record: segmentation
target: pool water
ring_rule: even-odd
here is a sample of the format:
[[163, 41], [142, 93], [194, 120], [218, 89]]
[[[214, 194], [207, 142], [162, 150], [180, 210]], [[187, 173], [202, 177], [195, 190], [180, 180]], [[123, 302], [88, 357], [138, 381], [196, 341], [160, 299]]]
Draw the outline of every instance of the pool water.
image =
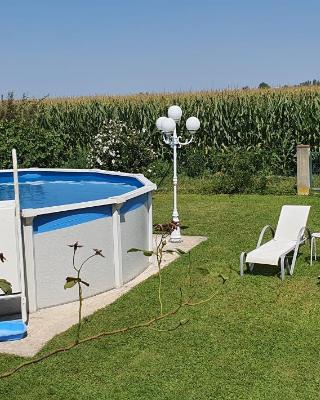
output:
[[[55, 206], [99, 200], [121, 195], [134, 190], [142, 186], [141, 182], [132, 177], [105, 174], [93, 172], [78, 173], [54, 172], [43, 171], [39, 172], [19, 172], [19, 183], [21, 208], [39, 208]], [[10, 200], [14, 199], [14, 190], [12, 173], [4, 172], [0, 172], [0, 200]]]

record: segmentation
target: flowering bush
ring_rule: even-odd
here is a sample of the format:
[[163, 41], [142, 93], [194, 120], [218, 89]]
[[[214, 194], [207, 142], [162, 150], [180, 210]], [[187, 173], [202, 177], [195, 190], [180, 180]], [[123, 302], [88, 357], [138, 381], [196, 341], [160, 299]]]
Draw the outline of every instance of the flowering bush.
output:
[[120, 170], [126, 172], [147, 172], [148, 166], [157, 158], [151, 142], [147, 137], [148, 136], [145, 127], [141, 130], [128, 127], [126, 123], [120, 120], [110, 120], [103, 122], [98, 134], [94, 138], [93, 143], [89, 152], [89, 162], [91, 166], [111, 170]]

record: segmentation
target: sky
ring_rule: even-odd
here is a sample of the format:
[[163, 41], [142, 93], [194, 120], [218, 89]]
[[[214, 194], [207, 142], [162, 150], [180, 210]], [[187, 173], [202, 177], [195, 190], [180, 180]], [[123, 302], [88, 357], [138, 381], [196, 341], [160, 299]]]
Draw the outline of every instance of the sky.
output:
[[5, 95], [12, 90], [18, 98], [24, 93], [30, 97], [128, 94], [143, 92], [167, 92], [232, 88], [255, 87], [263, 80], [273, 86], [298, 83], [306, 80], [320, 79], [320, 22], [320, 0], [315, 0], [51, 0], [0, 0], [0, 93]]

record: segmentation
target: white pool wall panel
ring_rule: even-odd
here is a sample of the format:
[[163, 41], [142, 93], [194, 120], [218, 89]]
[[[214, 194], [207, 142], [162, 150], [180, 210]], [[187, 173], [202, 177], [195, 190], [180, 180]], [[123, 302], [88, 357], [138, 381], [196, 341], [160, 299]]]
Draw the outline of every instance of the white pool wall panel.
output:
[[19, 262], [18, 256], [19, 252], [18, 243], [18, 233], [16, 227], [16, 212], [15, 201], [9, 201], [0, 201], [0, 218], [1, 224], [0, 235], [1, 251], [5, 258], [4, 262], [0, 262], [0, 279], [5, 279], [11, 283], [12, 289], [12, 295], [6, 296], [2, 294], [0, 297], [0, 316], [13, 314], [19, 312], [20, 308], [20, 297], [14, 296], [21, 291], [21, 286], [18, 261]]
[[4, 262], [0, 262], [0, 278], [5, 279], [11, 283], [12, 287], [12, 294], [19, 293], [21, 290], [20, 278], [18, 264], [19, 259], [18, 256], [19, 252], [18, 243], [18, 237], [16, 227], [16, 222], [15, 201], [0, 201], [0, 219], [1, 223], [0, 236], [1, 251], [5, 258]]
[[106, 291], [115, 287], [113, 257], [112, 219], [110, 217], [70, 227], [34, 235], [35, 269], [36, 290], [37, 308], [42, 308], [74, 301], [78, 299], [78, 293], [77, 286], [69, 289], [64, 289], [64, 285], [67, 276], [76, 276], [76, 272], [72, 267], [72, 263], [73, 249], [67, 245], [73, 245], [77, 241], [84, 247], [79, 248], [76, 253], [76, 266], [79, 267], [82, 262], [89, 256], [94, 253], [93, 249], [101, 249], [106, 258], [95, 256], [83, 267], [81, 275], [82, 279], [90, 284], [89, 288], [83, 285], [83, 297], [89, 297]]
[[149, 248], [148, 205], [146, 198], [143, 205], [133, 210], [127, 212], [123, 212], [120, 209], [121, 233], [122, 265], [122, 274], [123, 284], [128, 282], [143, 272], [146, 268], [149, 262], [148, 257], [144, 256], [142, 252], [126, 252], [131, 248], [135, 248], [148, 250]]

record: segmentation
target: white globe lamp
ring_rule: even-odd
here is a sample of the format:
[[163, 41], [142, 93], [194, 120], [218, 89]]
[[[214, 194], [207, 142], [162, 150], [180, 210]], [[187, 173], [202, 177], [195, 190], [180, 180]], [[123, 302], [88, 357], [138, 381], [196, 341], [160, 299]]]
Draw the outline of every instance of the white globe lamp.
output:
[[159, 131], [162, 131], [162, 122], [168, 117], [161, 116], [163, 117], [159, 117], [156, 121], [156, 126]]
[[176, 125], [175, 121], [171, 118], [164, 118], [166, 119], [162, 120], [161, 127], [163, 132], [167, 133], [171, 133], [175, 130], [176, 126]]
[[186, 122], [186, 126], [187, 130], [191, 133], [195, 133], [200, 127], [200, 122], [198, 118], [194, 117], [189, 117]]
[[176, 123], [180, 121], [182, 115], [182, 111], [180, 107], [176, 105], [172, 105], [174, 106], [170, 106], [168, 110], [168, 117], [173, 119]]

